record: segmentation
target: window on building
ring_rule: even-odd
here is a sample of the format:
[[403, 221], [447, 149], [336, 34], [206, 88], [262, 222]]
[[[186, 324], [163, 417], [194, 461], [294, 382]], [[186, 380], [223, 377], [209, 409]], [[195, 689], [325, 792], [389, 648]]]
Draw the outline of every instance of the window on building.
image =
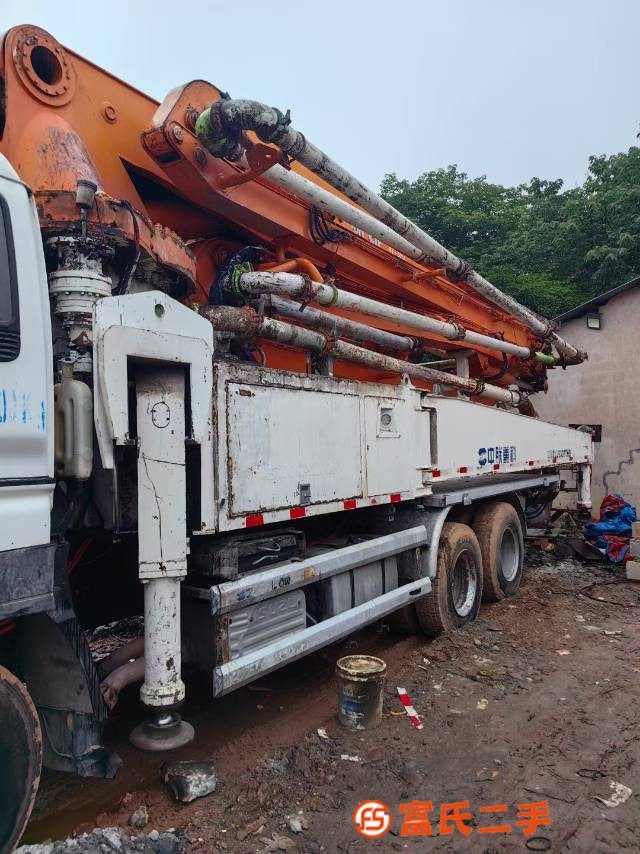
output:
[[601, 323], [602, 319], [600, 313], [591, 313], [586, 315], [586, 322], [587, 328], [595, 330], [599, 330], [601, 327]]
[[20, 335], [17, 281], [12, 233], [8, 208], [4, 199], [0, 196], [0, 362], [6, 362], [11, 361], [17, 357], [20, 351]]

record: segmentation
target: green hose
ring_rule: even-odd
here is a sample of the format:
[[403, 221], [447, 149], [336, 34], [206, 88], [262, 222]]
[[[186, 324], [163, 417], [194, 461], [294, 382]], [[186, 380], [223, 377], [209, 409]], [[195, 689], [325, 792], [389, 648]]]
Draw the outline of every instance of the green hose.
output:
[[545, 354], [537, 350], [534, 354], [534, 359], [545, 364], [552, 366], [556, 364], [557, 360], [555, 356]]

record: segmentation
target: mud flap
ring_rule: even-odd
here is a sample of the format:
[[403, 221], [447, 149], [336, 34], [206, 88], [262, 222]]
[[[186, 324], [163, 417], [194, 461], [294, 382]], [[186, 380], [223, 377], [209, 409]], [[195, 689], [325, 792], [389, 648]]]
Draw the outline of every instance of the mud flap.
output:
[[39, 714], [43, 735], [43, 766], [56, 770], [70, 771], [83, 776], [112, 778], [123, 761], [115, 754], [109, 753], [103, 746], [102, 739], [107, 710], [100, 693], [100, 683], [86, 639], [75, 616], [57, 622], [46, 613], [21, 618], [16, 627], [21, 672]]

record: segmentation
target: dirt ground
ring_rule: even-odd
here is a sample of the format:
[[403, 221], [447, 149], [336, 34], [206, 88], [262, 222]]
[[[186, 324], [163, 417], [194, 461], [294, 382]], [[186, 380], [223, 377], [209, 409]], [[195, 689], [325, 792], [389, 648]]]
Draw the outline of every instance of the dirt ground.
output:
[[[146, 830], [182, 829], [187, 852], [363, 852], [367, 851], [500, 852], [547, 850], [560, 853], [640, 851], [640, 622], [640, 584], [625, 582], [622, 569], [588, 567], [572, 561], [557, 562], [530, 550], [525, 579], [516, 598], [483, 607], [479, 620], [463, 631], [431, 642], [419, 637], [399, 638], [380, 625], [293, 665], [211, 706], [204, 703], [207, 685], [191, 687], [192, 700], [184, 715], [196, 726], [196, 741], [174, 757], [214, 760], [220, 781], [217, 793], [188, 805], [175, 803], [159, 779], [160, 758], [135, 752], [125, 738], [136, 719], [135, 691], [124, 699], [108, 738], [125, 763], [112, 781], [84, 780], [46, 772], [26, 841], [40, 841], [96, 826], [125, 825], [136, 806], [146, 803], [150, 820]], [[352, 651], [381, 656], [388, 665], [382, 725], [371, 731], [350, 732], [336, 722], [335, 659]], [[362, 838], [351, 819], [357, 804], [370, 798], [384, 802], [393, 820], [388, 833], [377, 839]], [[431, 835], [402, 836], [401, 803], [431, 801]], [[551, 823], [537, 828], [528, 838], [517, 824], [519, 805], [547, 801]], [[440, 806], [468, 800], [467, 835], [458, 829], [441, 836]], [[425, 728], [414, 729], [399, 702], [397, 686], [406, 687]], [[511, 832], [480, 834], [480, 827], [511, 824]], [[506, 805], [506, 812], [480, 812], [490, 806]], [[623, 804], [607, 807], [617, 797]]]

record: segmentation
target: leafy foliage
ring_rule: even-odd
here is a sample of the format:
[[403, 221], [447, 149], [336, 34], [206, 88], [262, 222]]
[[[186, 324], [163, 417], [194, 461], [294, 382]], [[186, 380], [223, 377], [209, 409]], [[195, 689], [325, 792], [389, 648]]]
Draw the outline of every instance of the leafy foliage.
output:
[[628, 151], [610, 156], [591, 156], [587, 176], [583, 186], [565, 190], [562, 180], [548, 181], [537, 178], [517, 187], [506, 187], [488, 182], [485, 176], [471, 178], [454, 166], [427, 172], [411, 183], [392, 174], [386, 175], [380, 188], [384, 198], [447, 247], [468, 261], [492, 282], [541, 314], [552, 317], [617, 285], [640, 273], [640, 147], [631, 147]]

